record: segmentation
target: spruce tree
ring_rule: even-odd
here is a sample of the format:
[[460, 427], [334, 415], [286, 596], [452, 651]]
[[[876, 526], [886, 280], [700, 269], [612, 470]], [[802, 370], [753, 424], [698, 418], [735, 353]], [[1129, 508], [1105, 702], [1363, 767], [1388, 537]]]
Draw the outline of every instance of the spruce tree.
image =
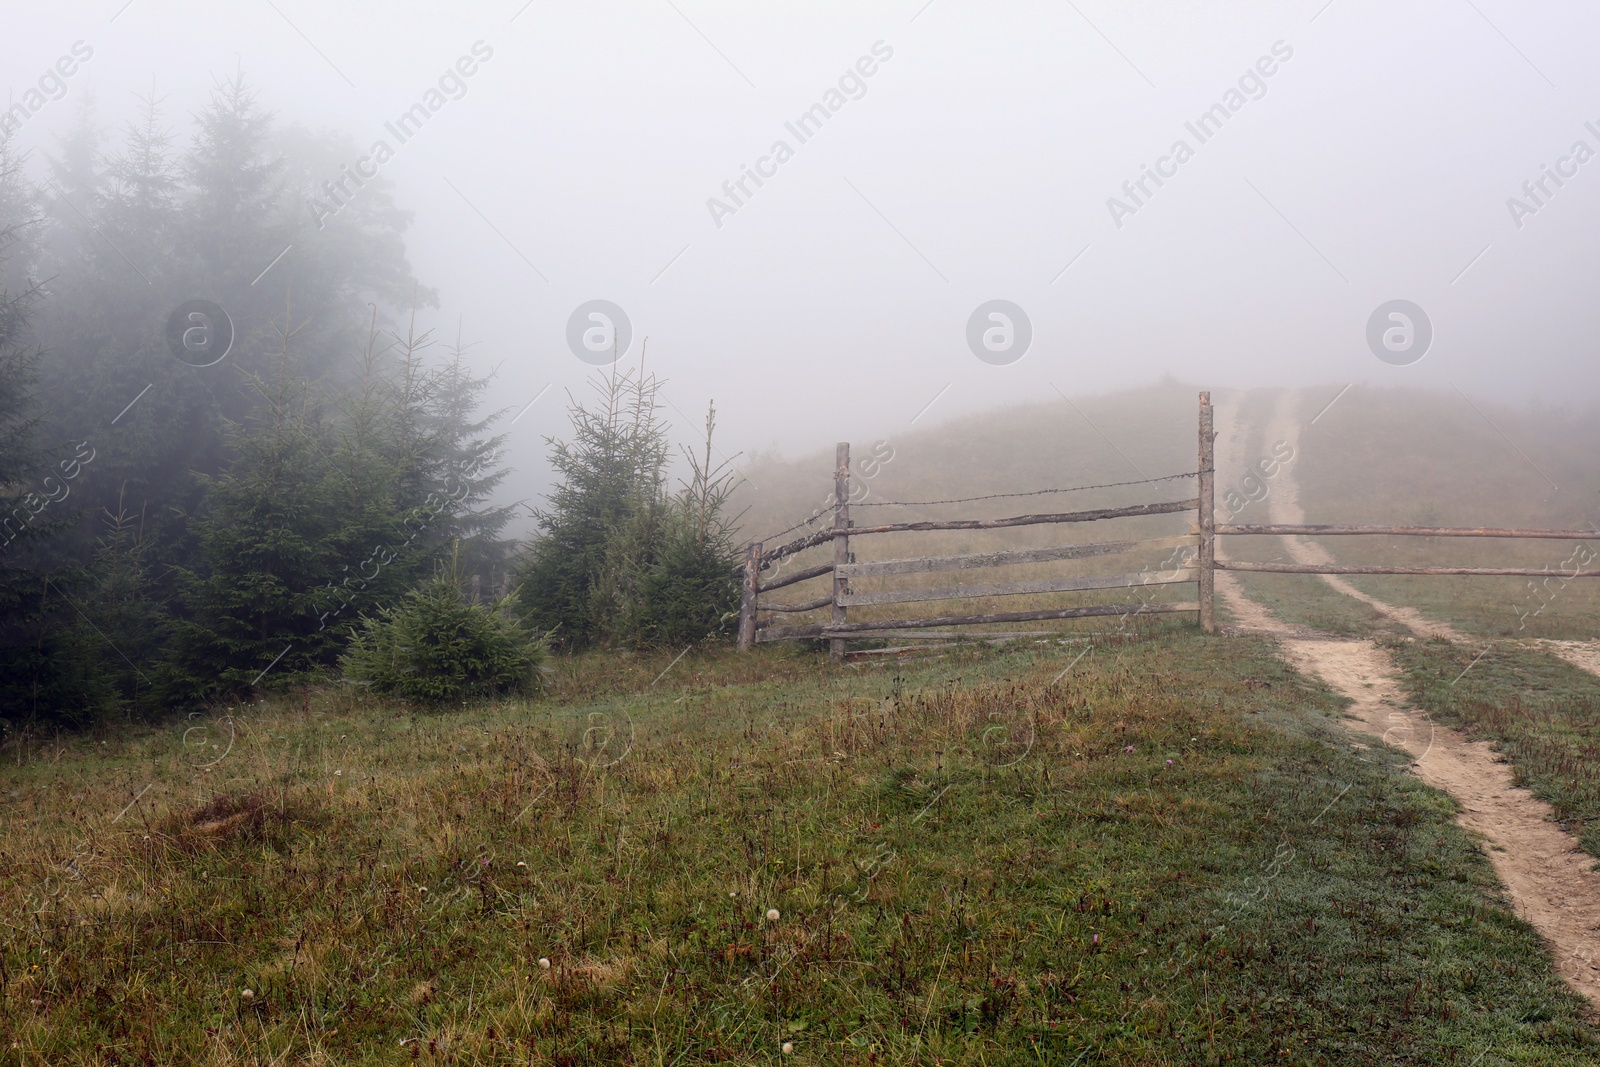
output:
[[508, 694], [530, 695], [543, 687], [544, 645], [512, 610], [509, 597], [485, 603], [468, 599], [459, 558], [453, 554], [448, 566], [441, 566], [433, 578], [408, 593], [401, 601], [361, 620], [364, 624], [341, 660], [346, 679], [383, 693], [426, 704], [441, 704]]
[[33, 279], [40, 254], [36, 238], [40, 214], [35, 192], [22, 175], [22, 161], [9, 138], [0, 138], [0, 718], [83, 720], [98, 712], [104, 689], [96, 680], [96, 664], [77, 654], [72, 642], [75, 623], [69, 589], [77, 577], [62, 566], [58, 544], [74, 505], [68, 503], [83, 469], [80, 460], [40, 445], [37, 382], [41, 351], [33, 341], [31, 322], [44, 291]]
[[230, 427], [229, 444], [234, 457], [222, 475], [207, 479], [207, 511], [197, 524], [202, 566], [188, 573], [187, 605], [190, 617], [180, 624], [192, 684], [201, 692], [276, 685], [330, 663], [340, 649], [336, 631], [323, 625], [330, 602], [328, 581], [349, 558], [342, 552], [339, 477], [328, 447], [330, 443], [308, 385], [290, 376], [289, 343], [297, 336], [287, 313], [280, 331], [283, 353], [276, 385], [256, 382], [261, 403], [247, 422]]
[[[375, 298], [381, 319], [416, 294], [425, 302], [436, 299], [411, 279], [402, 238], [411, 216], [395, 207], [387, 180], [371, 179], [352, 208], [318, 230], [306, 203], [352, 154], [348, 139], [282, 127], [241, 76], [220, 80], [196, 117], [195, 136], [181, 147], [168, 129], [154, 88], [106, 154], [93, 136], [93, 123], [81, 123], [61, 148], [43, 271], [54, 294], [38, 319], [39, 340], [52, 352], [43, 386], [54, 401], [46, 414], [49, 437], [66, 440], [94, 434], [103, 462], [82, 490], [85, 516], [115, 509], [120, 495], [142, 521], [156, 581], [198, 565], [193, 526], [205, 492], [198, 475], [217, 476], [228, 461], [227, 429], [246, 420], [258, 398], [251, 380], [274, 378], [280, 352], [271, 322], [292, 290], [301, 326], [289, 368], [295, 377], [324, 381], [333, 389], [355, 384], [342, 353], [357, 351]], [[173, 357], [165, 338], [167, 319], [179, 305], [194, 299], [212, 300], [231, 317], [236, 338], [225, 362], [195, 368]], [[86, 521], [76, 539], [80, 563], [93, 555], [95, 527]], [[83, 187], [97, 192], [81, 200], [71, 190]]]
[[340, 520], [336, 554], [340, 562], [335, 573], [326, 576], [326, 603], [319, 617], [319, 630], [331, 629], [342, 641], [354, 632], [361, 614], [400, 596], [414, 584], [419, 571], [415, 552], [411, 550], [398, 499], [398, 487], [403, 471], [392, 444], [395, 416], [391, 385], [382, 367], [391, 345], [379, 337], [375, 308], [355, 387], [338, 399], [339, 419], [331, 434], [332, 487]]
[[462, 343], [459, 334], [455, 343], [447, 349], [447, 359], [431, 371], [428, 401], [424, 413], [425, 439], [428, 443], [428, 481], [451, 504], [441, 513], [437, 536], [452, 544], [460, 543], [464, 573], [487, 577], [504, 571], [511, 545], [498, 537], [516, 505], [490, 503], [491, 496], [510, 471], [501, 465], [506, 434], [491, 431], [506, 409], [482, 411], [482, 402], [494, 376], [475, 376], [465, 359], [469, 346]]
[[712, 462], [715, 410], [712, 404], [707, 413], [704, 447], [700, 454], [683, 449], [691, 474], [667, 506], [660, 536], [640, 589], [637, 612], [629, 627], [639, 644], [679, 646], [729, 632], [737, 618], [740, 589], [733, 572], [739, 556], [733, 535], [739, 519], [727, 515], [728, 500], [737, 487], [732, 458]]
[[658, 412], [659, 381], [643, 371], [619, 371], [615, 366], [592, 382], [601, 400], [593, 409], [573, 400], [569, 408], [573, 440], [546, 439], [559, 481], [549, 494], [549, 507], [534, 513], [539, 532], [528, 548], [518, 572], [519, 601], [524, 614], [538, 630], [552, 632], [554, 641], [570, 648], [622, 638], [637, 601], [638, 584], [650, 564], [661, 516], [668, 446]]
[[46, 576], [30, 557], [30, 551], [47, 529], [35, 524], [48, 507], [47, 496], [38, 480], [44, 462], [36, 447], [37, 416], [34, 395], [39, 353], [27, 344], [28, 320], [39, 290], [26, 280], [30, 200], [21, 181], [21, 161], [9, 153], [9, 140], [0, 140], [0, 279], [0, 716], [34, 713], [43, 668], [40, 605]]
[[684, 452], [691, 474], [677, 494], [666, 495], [667, 434], [659, 416], [659, 381], [641, 368], [637, 372], [616, 370], [596, 382], [601, 402], [593, 407], [571, 404], [572, 441], [549, 440], [552, 461], [560, 480], [550, 495], [548, 508], [536, 514], [540, 532], [527, 549], [518, 580], [523, 613], [540, 629], [549, 630], [569, 648], [591, 644], [678, 645], [726, 632], [737, 611], [738, 589], [732, 574], [737, 554], [726, 506], [735, 484], [730, 461], [713, 462], [714, 407], [708, 411], [703, 452]]
[[71, 620], [70, 641], [76, 655], [97, 665], [90, 689], [93, 704], [100, 714], [146, 715], [161, 711], [175, 695], [166, 658], [173, 625], [165, 606], [156, 596], [149, 565], [150, 543], [144, 538], [142, 517], [120, 509], [103, 513], [95, 554], [78, 588], [80, 614]]

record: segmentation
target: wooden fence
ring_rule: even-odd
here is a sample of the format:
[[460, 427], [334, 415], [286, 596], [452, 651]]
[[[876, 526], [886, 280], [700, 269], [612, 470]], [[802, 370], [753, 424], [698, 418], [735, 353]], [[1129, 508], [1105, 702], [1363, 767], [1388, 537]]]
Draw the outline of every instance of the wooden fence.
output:
[[[935, 520], [854, 526], [850, 517], [850, 445], [837, 445], [831, 525], [767, 551], [762, 542], [750, 542], [741, 571], [742, 589], [738, 646], [747, 651], [754, 643], [790, 639], [828, 639], [833, 660], [843, 658], [845, 638], [875, 636], [901, 630], [1138, 614], [1194, 612], [1204, 633], [1215, 633], [1214, 571], [1344, 575], [1457, 575], [1549, 577], [1600, 577], [1600, 570], [1552, 573], [1548, 568], [1429, 566], [1376, 566], [1329, 563], [1267, 563], [1217, 559], [1217, 536], [1328, 536], [1371, 535], [1600, 541], [1600, 531], [1381, 525], [1215, 523], [1214, 415], [1208, 392], [1199, 393], [1198, 470], [1189, 475], [1197, 479], [1197, 494], [1191, 498], [1121, 507], [987, 519]], [[850, 540], [864, 536], [915, 532], [995, 530], [1033, 525], [1079, 523], [1188, 512], [1195, 514], [1187, 535], [1141, 540], [1121, 540], [1016, 550], [853, 562]], [[1149, 571], [860, 592], [851, 589], [851, 579], [955, 571], [1111, 555], [1141, 549], [1172, 549], [1192, 546], [1194, 555], [1172, 573]], [[1198, 594], [1193, 602], [1092, 605], [1021, 611], [851, 621], [849, 608], [999, 596], [1132, 588], [1167, 584], [1195, 584]], [[762, 581], [762, 572], [805, 550], [831, 543], [833, 560]], [[785, 605], [761, 601], [766, 593], [825, 577], [831, 585], [828, 594]], [[813, 611], [829, 607], [831, 620], [823, 624], [783, 627], [774, 624], [773, 615]]]
[[[835, 661], [843, 657], [845, 639], [902, 630], [1137, 614], [1196, 612], [1207, 630], [1213, 625], [1211, 575], [1203, 564], [1214, 556], [1209, 523], [1203, 520], [1213, 496], [1209, 395], [1200, 394], [1199, 471], [1181, 476], [1199, 479], [1198, 495], [1184, 499], [1070, 512], [1028, 514], [1004, 518], [932, 520], [857, 526], [850, 519], [850, 445], [837, 445], [831, 526], [768, 550], [761, 541], [748, 544], [744, 566], [738, 647], [748, 650], [754, 643], [790, 639], [827, 639]], [[876, 535], [944, 531], [985, 531], [1037, 525], [1088, 523], [1123, 518], [1193, 512], [1197, 520], [1188, 534], [1154, 539], [1108, 541], [1040, 548], [853, 562], [852, 539]], [[862, 592], [852, 590], [852, 580], [893, 575], [926, 574], [1069, 560], [1138, 550], [1197, 548], [1196, 559], [1171, 570], [1061, 577]], [[851, 621], [850, 608], [1015, 595], [1133, 588], [1172, 584], [1197, 584], [1198, 600], [1180, 603], [1101, 604], [1033, 610]], [[831, 543], [833, 560], [762, 581], [762, 572], [802, 551]], [[776, 604], [761, 598], [777, 590], [824, 577], [830, 581], [829, 593], [799, 602]], [[775, 625], [771, 615], [813, 611], [830, 608], [828, 623], [787, 627]]]

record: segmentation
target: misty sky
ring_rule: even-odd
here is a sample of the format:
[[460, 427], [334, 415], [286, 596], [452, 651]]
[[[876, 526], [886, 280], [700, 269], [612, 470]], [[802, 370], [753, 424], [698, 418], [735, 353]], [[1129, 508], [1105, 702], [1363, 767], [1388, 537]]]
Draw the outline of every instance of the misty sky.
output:
[[[500, 366], [496, 401], [524, 411], [512, 429], [512, 460], [532, 486], [543, 468], [540, 436], [564, 429], [564, 394], [593, 370], [568, 350], [568, 317], [589, 299], [613, 300], [630, 318], [686, 436], [715, 397], [725, 452], [777, 446], [793, 455], [1005, 404], [1149, 383], [1168, 373], [1199, 386], [1398, 384], [1451, 387], [1494, 400], [1588, 403], [1594, 395], [1600, 158], [1600, 74], [1591, 57], [1600, 15], [1575, 3], [1446, 2], [976, 3], [964, 0], [759, 5], [693, 0], [616, 3], [245, 0], [229, 4], [149, 0], [6, 4], [0, 66], [12, 103], [47, 82], [16, 138], [39, 165], [88, 93], [108, 129], [121, 124], [153, 79], [181, 142], [213, 82], [240, 67], [282, 121], [347, 131], [363, 155], [380, 140], [394, 151], [378, 168], [416, 219], [407, 241], [417, 276], [441, 291], [435, 323], [452, 336], [459, 316], [483, 366]], [[1395, 298], [1419, 305], [1435, 334], [1425, 356], [1404, 366], [1379, 361], [1368, 341], [1369, 318]], [[993, 298], [1014, 302], [1031, 321], [1032, 346], [1014, 363], [985, 362], [968, 345], [968, 318]], [[81, 40], [93, 53], [60, 81], [44, 77]], [[390, 127], [418, 103], [427, 115], [403, 142]]]

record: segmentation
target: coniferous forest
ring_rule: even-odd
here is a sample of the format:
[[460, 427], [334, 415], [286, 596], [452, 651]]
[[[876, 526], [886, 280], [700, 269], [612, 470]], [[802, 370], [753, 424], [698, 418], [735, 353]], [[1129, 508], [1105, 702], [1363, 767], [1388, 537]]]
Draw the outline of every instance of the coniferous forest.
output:
[[682, 645], [728, 633], [737, 598], [727, 503], [733, 479], [704, 442], [684, 451], [690, 476], [675, 489], [666, 472], [676, 450], [658, 414], [658, 380], [641, 366], [596, 372], [590, 394], [572, 400], [570, 436], [548, 441], [558, 481], [525, 544], [505, 532], [515, 506], [495, 494], [509, 468], [498, 413], [485, 403], [492, 378], [472, 369], [463, 336], [439, 337], [415, 324], [441, 298], [413, 274], [404, 240], [410, 219], [380, 177], [334, 217], [314, 221], [304, 206], [348, 144], [280, 121], [243, 76], [219, 81], [185, 138], [154, 96], [120, 130], [104, 131], [90, 106], [45, 160], [24, 158], [10, 141], [0, 143], [0, 712], [3, 719], [68, 726], [163, 715], [211, 701], [313, 682], [364, 685], [420, 704], [539, 689], [546, 656], [593, 646]]

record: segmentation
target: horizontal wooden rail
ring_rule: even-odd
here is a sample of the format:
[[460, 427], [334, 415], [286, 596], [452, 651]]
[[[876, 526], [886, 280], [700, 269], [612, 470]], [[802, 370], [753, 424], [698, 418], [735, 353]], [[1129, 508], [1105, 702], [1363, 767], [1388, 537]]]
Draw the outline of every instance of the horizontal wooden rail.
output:
[[919, 640], [957, 641], [976, 638], [987, 639], [1017, 639], [1033, 637], [1054, 637], [1073, 640], [1087, 640], [1087, 638], [1073, 631], [1059, 630], [995, 631], [946, 631], [932, 632], [918, 631], [902, 633], [891, 623], [885, 623], [878, 629], [867, 631], [857, 631], [854, 636], [910, 637], [914, 635]]
[[[802, 612], [814, 610], [831, 605], [833, 601], [832, 594], [811, 601], [795, 605], [778, 605], [760, 604], [760, 611], [786, 612]], [[851, 603], [847, 597], [846, 604]]]
[[1600, 577], [1600, 571], [1580, 571], [1570, 572], [1548, 569], [1510, 568], [1368, 566], [1333, 564], [1290, 564], [1243, 562], [1217, 559], [1214, 566], [1219, 570], [1271, 573], [1346, 575], [1457, 575], [1561, 578]]
[[853, 578], [1035, 563], [1121, 553], [1136, 549], [1158, 549], [1198, 544], [1198, 538], [1190, 534], [1167, 538], [1091, 543], [1025, 550], [925, 557], [847, 564], [838, 569], [845, 578]]
[[1129, 604], [1096, 606], [1062, 609], [951, 616], [905, 620], [889, 620], [812, 626], [789, 629], [768, 629], [756, 639], [763, 642], [791, 639], [825, 638], [870, 632], [874, 630], [928, 628], [943, 626], [974, 625], [1105, 616], [1163, 614], [1181, 612], [1198, 612], [1198, 602], [1169, 604]]
[[1600, 532], [1592, 530], [1556, 530], [1361, 525], [1218, 524], [1215, 529], [1216, 534], [1250, 535], [1326, 536], [1331, 535], [1380, 535], [1458, 537], [1528, 538], [1571, 540], [1600, 540]]
[[1181, 574], [1176, 577], [1162, 577], [1156, 571], [1120, 574], [1051, 578], [939, 588], [887, 590], [844, 595], [841, 602], [848, 607], [1056, 592], [1127, 588], [1198, 581], [1195, 574]]
[[[852, 527], [848, 530], [850, 537], [887, 533], [1000, 529], [1025, 525], [1097, 521], [1106, 519], [1175, 513], [1195, 510], [1199, 505], [1198, 497], [1186, 500], [1066, 513], [1034, 514], [997, 519], [973, 520], [924, 521]], [[763, 564], [833, 540], [835, 530], [817, 532], [777, 548], [763, 556]]]
[[869, 534], [932, 531], [985, 530], [1040, 524], [1084, 522], [1134, 516], [1169, 514], [1195, 510], [1199, 500], [1192, 498], [1188, 500], [1066, 513], [1034, 514], [988, 520], [923, 521], [850, 528], [851, 537]]
[[809, 567], [759, 585], [758, 592], [766, 592], [782, 588], [796, 583], [832, 573], [834, 569], [834, 563], [830, 562]]
[[832, 542], [833, 530], [827, 529], [809, 534], [781, 546], [764, 555], [761, 564], [762, 570], [774, 565], [777, 561], [815, 546]]

